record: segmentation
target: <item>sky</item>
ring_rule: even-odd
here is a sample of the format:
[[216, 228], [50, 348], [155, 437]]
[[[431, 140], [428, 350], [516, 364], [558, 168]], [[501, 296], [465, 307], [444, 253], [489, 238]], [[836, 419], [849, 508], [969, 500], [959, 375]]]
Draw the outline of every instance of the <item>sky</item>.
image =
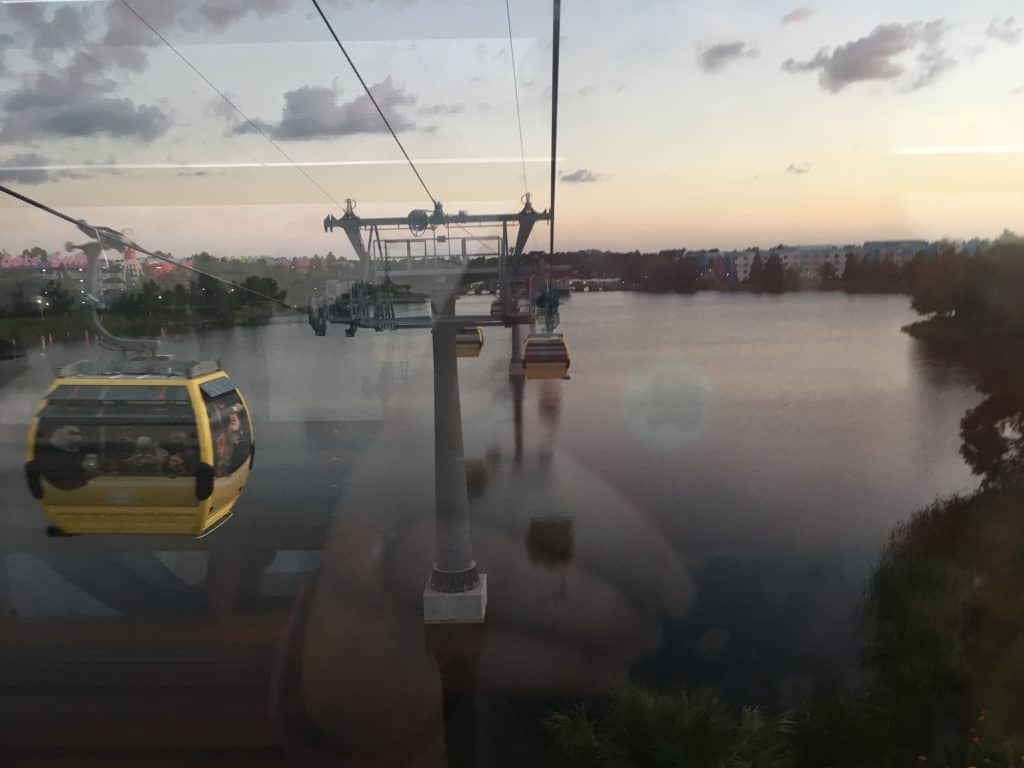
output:
[[[996, 236], [1006, 228], [1024, 231], [1024, 1], [809, 2], [765, 0], [564, 0], [562, 13], [556, 247], [644, 250], [810, 243], [853, 243], [870, 239]], [[349, 254], [343, 234], [323, 232], [322, 219], [352, 197], [361, 215], [401, 215], [431, 205], [309, 0], [128, 0], [137, 16], [120, 0], [0, 3], [0, 182], [83, 219], [130, 232], [145, 247], [185, 255], [203, 250], [222, 256]], [[525, 189], [540, 209], [549, 203], [551, 0], [509, 0], [516, 80], [504, 0], [323, 0], [322, 6], [434, 194], [449, 211], [502, 212], [518, 210]], [[37, 244], [54, 250], [81, 236], [67, 225], [6, 198], [0, 201], [0, 247], [14, 252]], [[139, 17], [160, 32], [186, 60], [164, 45]], [[544, 247], [547, 228], [539, 227], [530, 247]], [[516, 104], [517, 81], [522, 122], [521, 154]]]

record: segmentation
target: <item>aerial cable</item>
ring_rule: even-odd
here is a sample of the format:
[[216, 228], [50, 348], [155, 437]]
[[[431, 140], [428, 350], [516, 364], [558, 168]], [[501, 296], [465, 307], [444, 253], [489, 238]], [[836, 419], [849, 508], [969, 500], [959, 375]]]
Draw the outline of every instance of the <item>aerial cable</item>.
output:
[[340, 207], [340, 203], [281, 147], [257, 122], [252, 119], [209, 79], [183, 54], [126, 0], [120, 2], [167, 47], [216, 93], [227, 104], [246, 121], [248, 125], [266, 139], [284, 158], [325, 196], [333, 204]]
[[102, 237], [119, 249], [129, 248], [157, 260], [208, 278], [292, 310], [303, 311], [303, 309], [270, 295], [195, 267], [185, 264], [167, 256], [147, 250], [115, 230], [104, 227], [96, 227], [83, 220], [77, 219], [5, 186], [0, 184], [0, 192], [67, 222], [91, 237]]
[[554, 257], [555, 217], [555, 198], [557, 175], [556, 161], [559, 70], [560, 24], [560, 12], [561, 0], [554, 0], [553, 11], [552, 70], [552, 117], [551, 140], [551, 166], [550, 181], [549, 266]]
[[363, 88], [365, 92], [394, 139], [413, 172], [436, 209], [438, 202], [431, 192], [421, 175], [373, 94], [351, 58], [317, 0], [311, 0], [320, 16]]
[[519, 139], [521, 153], [522, 171], [525, 196], [529, 197], [529, 190], [528, 185], [524, 143], [517, 73], [513, 40], [512, 26], [510, 8], [510, 0], [505, 0], [507, 23], [508, 29], [510, 56], [512, 68], [514, 90]]

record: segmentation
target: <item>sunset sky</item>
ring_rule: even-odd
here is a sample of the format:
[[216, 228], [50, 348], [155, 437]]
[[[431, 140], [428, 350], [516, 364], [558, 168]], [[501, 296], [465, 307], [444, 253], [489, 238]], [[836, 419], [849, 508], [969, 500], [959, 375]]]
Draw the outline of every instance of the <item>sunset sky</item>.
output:
[[[1001, 1], [820, 2], [644, 0], [563, 0], [557, 248], [645, 249], [861, 241], [866, 239], [994, 236], [1006, 228], [1024, 231], [1024, 3]], [[340, 233], [324, 234], [321, 219], [338, 209], [117, 0], [0, 4], [0, 182], [96, 223], [131, 230], [141, 244], [181, 256], [204, 249], [219, 255], [300, 255], [349, 252]], [[138, 11], [259, 125], [335, 199], [356, 198], [361, 215], [399, 215], [429, 203], [308, 0], [128, 0]], [[451, 210], [506, 211], [519, 208], [523, 185], [504, 0], [326, 0], [325, 9], [435, 195]], [[547, 0], [510, 0], [529, 183], [537, 208], [548, 203], [551, 3]], [[39, 244], [52, 249], [77, 236], [73, 229], [6, 198], [0, 201], [0, 247], [12, 251]], [[547, 235], [539, 230], [531, 244], [540, 248]]]

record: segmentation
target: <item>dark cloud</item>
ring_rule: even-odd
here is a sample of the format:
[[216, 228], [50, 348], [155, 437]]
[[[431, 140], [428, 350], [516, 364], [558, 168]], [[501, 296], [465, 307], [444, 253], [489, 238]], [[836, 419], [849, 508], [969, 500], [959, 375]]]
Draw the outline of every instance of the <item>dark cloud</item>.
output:
[[563, 173], [559, 176], [562, 182], [575, 183], [590, 183], [599, 181], [603, 179], [605, 175], [597, 173], [585, 168], [581, 168], [571, 172]]
[[802, 175], [810, 173], [811, 167], [807, 164], [802, 164], [790, 163], [785, 170], [787, 174]]
[[990, 37], [1004, 43], [1012, 45], [1018, 44], [1024, 37], [1024, 28], [1017, 23], [1015, 17], [1010, 16], [1005, 18], [994, 17], [990, 22], [985, 33]]
[[25, 153], [13, 156], [0, 162], [0, 181], [25, 185], [36, 185], [64, 178], [70, 178], [76, 175], [66, 171], [51, 172], [40, 167], [48, 164], [47, 158], [36, 153]]
[[112, 95], [115, 85], [112, 81], [93, 78], [90, 72], [68, 67], [51, 73], [45, 71], [24, 79], [19, 87], [6, 93], [0, 100], [0, 114], [6, 114], [0, 133], [0, 141], [23, 141], [46, 135], [62, 137], [86, 137], [104, 134], [114, 138], [153, 140], [166, 132], [171, 123], [171, 117], [156, 106], [138, 105], [126, 98], [118, 98]]
[[811, 60], [799, 61], [791, 58], [782, 63], [782, 70], [793, 73], [819, 71], [819, 81], [823, 89], [835, 93], [856, 82], [875, 80], [894, 80], [904, 75], [906, 71], [894, 58], [915, 49], [920, 49], [917, 60], [920, 65], [907, 89], [914, 90], [930, 84], [956, 63], [942, 44], [949, 27], [943, 19], [933, 21], [879, 25], [869, 35], [839, 46], [833, 50], [822, 48]]
[[7, 34], [0, 34], [0, 76], [6, 75], [8, 71], [6, 67], [6, 53], [10, 48], [15, 39], [12, 36]]
[[[339, 94], [329, 87], [305, 86], [284, 94], [285, 102], [280, 122], [276, 124], [260, 124], [262, 128], [276, 138], [302, 140], [329, 138], [362, 133], [380, 133], [388, 130], [365, 93], [348, 102], [339, 102]], [[400, 87], [395, 86], [389, 77], [371, 87], [374, 96], [396, 131], [416, 129], [416, 125], [404, 115], [401, 110], [415, 105], [415, 97]], [[252, 132], [251, 126], [246, 125], [236, 128], [237, 133]]]
[[782, 16], [781, 21], [782, 24], [787, 24], [800, 22], [808, 20], [814, 13], [812, 9], [805, 7], [799, 7]]
[[85, 7], [80, 8], [68, 5], [62, 5], [57, 8], [53, 14], [52, 18], [40, 26], [36, 33], [32, 48], [34, 58], [40, 61], [48, 62], [52, 57], [53, 52], [65, 50], [82, 42], [86, 34], [85, 16], [89, 12]]
[[702, 51], [699, 57], [700, 66], [707, 72], [718, 72], [731, 62], [744, 58], [752, 58], [758, 56], [758, 51], [741, 41], [716, 44]]
[[425, 106], [419, 110], [421, 114], [428, 116], [451, 115], [460, 114], [465, 112], [465, 104], [439, 104]]

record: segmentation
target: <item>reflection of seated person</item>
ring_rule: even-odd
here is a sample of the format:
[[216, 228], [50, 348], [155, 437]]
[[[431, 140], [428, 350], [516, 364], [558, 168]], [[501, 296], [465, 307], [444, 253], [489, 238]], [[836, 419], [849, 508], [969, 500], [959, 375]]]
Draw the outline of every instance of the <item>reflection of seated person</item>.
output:
[[167, 436], [166, 444], [166, 473], [171, 476], [189, 475], [194, 473], [196, 455], [195, 450], [191, 447], [184, 431], [176, 431]]
[[244, 428], [239, 410], [232, 410], [228, 417], [228, 425], [227, 432], [231, 456], [230, 466], [234, 467], [236, 463], [240, 463], [241, 456], [246, 450], [246, 440]]
[[226, 420], [226, 428], [215, 437], [216, 469], [217, 476], [226, 476], [239, 467], [244, 460], [248, 453], [248, 441], [240, 411], [241, 407], [237, 406], [228, 413]]
[[82, 448], [83, 439], [80, 428], [74, 425], [66, 425], [54, 429], [45, 445], [36, 458], [42, 476], [55, 487], [61, 490], [72, 490], [82, 487], [87, 483], [90, 476], [83, 465], [85, 458]]
[[166, 452], [155, 444], [152, 438], [145, 436], [140, 436], [135, 443], [135, 450], [126, 462], [127, 471], [131, 474], [146, 475], [155, 475], [159, 474], [166, 458]]

